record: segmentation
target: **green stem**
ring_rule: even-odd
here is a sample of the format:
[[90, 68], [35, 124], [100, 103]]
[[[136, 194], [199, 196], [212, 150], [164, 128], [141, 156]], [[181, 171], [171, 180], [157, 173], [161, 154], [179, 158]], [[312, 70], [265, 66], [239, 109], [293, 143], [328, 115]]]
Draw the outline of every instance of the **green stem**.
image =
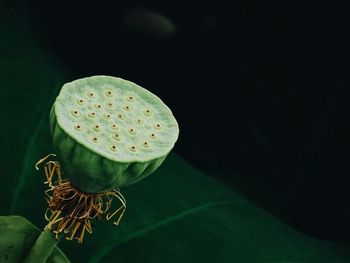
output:
[[50, 257], [58, 241], [55, 237], [55, 236], [52, 232], [48, 230], [44, 230], [40, 235], [28, 253], [23, 262], [24, 263], [46, 263], [48, 258]]

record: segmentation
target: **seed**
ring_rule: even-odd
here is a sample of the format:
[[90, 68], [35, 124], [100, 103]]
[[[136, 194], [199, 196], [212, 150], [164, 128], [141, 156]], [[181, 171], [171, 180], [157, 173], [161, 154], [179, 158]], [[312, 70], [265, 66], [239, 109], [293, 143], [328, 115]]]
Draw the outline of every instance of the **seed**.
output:
[[133, 144], [129, 149], [134, 152], [136, 151], [136, 148]]
[[136, 130], [132, 128], [129, 128], [128, 131], [130, 134], [135, 135], [136, 134]]
[[117, 133], [113, 135], [113, 139], [118, 140], [120, 140], [120, 135]]
[[89, 117], [94, 118], [96, 117], [96, 113], [92, 112], [88, 114]]
[[117, 149], [118, 148], [114, 145], [113, 145], [109, 148], [113, 151], [116, 151]]
[[72, 110], [71, 113], [74, 117], [78, 117], [79, 116], [79, 112], [76, 110]]
[[107, 95], [105, 96], [112, 97], [113, 95], [111, 91], [107, 91], [105, 94]]
[[143, 122], [141, 119], [138, 119], [137, 118], [136, 123], [140, 125], [144, 123]]
[[117, 115], [117, 119], [118, 118], [122, 120], [125, 118], [124, 114], [120, 113]]
[[131, 110], [131, 107], [127, 105], [123, 107], [124, 110], [129, 111]]
[[111, 117], [111, 115], [109, 114], [105, 114], [102, 116], [106, 119], [110, 119]]
[[144, 113], [146, 116], [150, 116], [152, 113], [149, 109], [145, 109], [144, 112]]
[[88, 95], [88, 97], [93, 98], [95, 97], [94, 93], [90, 92], [86, 95]]
[[93, 126], [93, 128], [94, 130], [99, 132], [100, 130], [100, 126], [98, 125], [97, 125]]

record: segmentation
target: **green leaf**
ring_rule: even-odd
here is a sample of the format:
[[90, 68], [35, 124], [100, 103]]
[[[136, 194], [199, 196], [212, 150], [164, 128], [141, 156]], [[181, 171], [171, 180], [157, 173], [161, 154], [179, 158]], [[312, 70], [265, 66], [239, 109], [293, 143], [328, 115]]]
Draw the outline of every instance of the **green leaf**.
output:
[[[120, 226], [116, 227], [110, 222], [97, 222], [92, 235], [86, 234], [83, 245], [63, 240], [59, 246], [73, 262], [237, 262], [241, 263], [288, 262], [350, 262], [350, 244], [332, 243], [315, 239], [307, 236], [284, 224], [212, 178], [200, 172], [173, 153], [168, 158], [158, 171], [145, 180], [122, 190], [128, 202], [128, 209]], [[17, 14], [1, 19], [0, 38], [0, 106], [2, 115], [1, 136], [1, 172], [0, 215], [17, 214], [23, 216], [41, 228], [45, 226], [44, 214], [46, 207], [43, 191], [45, 190], [43, 171], [35, 172], [34, 165], [37, 160], [52, 151], [48, 122], [49, 109], [62, 84], [71, 80], [62, 66], [43, 44], [26, 21]]]
[[[24, 218], [19, 216], [0, 216], [0, 262], [13, 263], [18, 263], [22, 262], [27, 255], [33, 245], [40, 234], [40, 230]], [[68, 263], [70, 262], [65, 256], [61, 250], [56, 247], [53, 251], [51, 255], [47, 260], [48, 263]]]

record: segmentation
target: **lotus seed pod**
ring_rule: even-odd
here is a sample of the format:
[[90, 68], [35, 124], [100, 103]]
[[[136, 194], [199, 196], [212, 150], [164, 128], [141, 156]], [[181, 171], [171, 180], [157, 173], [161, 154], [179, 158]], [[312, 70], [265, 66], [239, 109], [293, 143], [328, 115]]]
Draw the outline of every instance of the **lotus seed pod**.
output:
[[105, 76], [93, 76], [66, 83], [62, 88], [52, 107], [50, 115], [50, 128], [54, 146], [65, 176], [78, 188], [82, 191], [92, 193], [104, 192], [112, 189], [126, 186], [136, 182], [151, 174], [159, 167], [173, 147], [178, 137], [179, 130], [178, 125], [170, 109], [155, 95], [134, 83], [120, 78]]

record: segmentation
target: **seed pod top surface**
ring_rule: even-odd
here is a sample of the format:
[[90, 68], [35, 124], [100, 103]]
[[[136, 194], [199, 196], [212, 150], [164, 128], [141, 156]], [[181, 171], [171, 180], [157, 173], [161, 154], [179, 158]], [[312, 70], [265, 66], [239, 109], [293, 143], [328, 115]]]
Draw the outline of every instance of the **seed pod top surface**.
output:
[[[52, 108], [50, 116], [50, 126], [55, 147], [66, 171], [68, 176], [79, 186], [81, 179], [88, 185], [93, 184], [100, 185], [97, 178], [98, 174], [111, 182], [103, 183], [97, 190], [104, 190], [129, 184], [146, 176], [153, 168], [157, 168], [173, 147], [179, 132], [178, 125], [170, 109], [155, 95], [134, 83], [120, 78], [105, 76], [93, 76], [66, 83], [62, 88]], [[133, 171], [127, 169], [130, 164], [139, 164], [133, 166]], [[86, 187], [82, 182], [83, 189], [93, 190], [90, 186]], [[77, 174], [83, 174], [79, 179]], [[91, 183], [87, 182], [90, 177]], [[75, 160], [78, 156], [80, 160]]]

